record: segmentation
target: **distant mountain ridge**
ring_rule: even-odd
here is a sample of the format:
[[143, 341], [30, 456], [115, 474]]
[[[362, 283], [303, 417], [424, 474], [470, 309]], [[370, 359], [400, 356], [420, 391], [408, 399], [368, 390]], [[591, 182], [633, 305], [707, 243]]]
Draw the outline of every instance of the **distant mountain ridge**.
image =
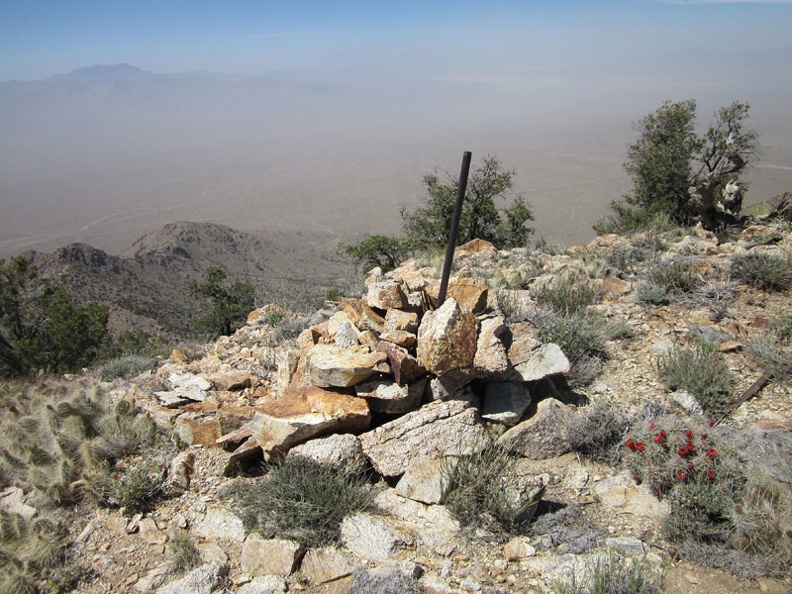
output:
[[144, 81], [151, 80], [161, 75], [146, 71], [126, 63], [120, 63], [112, 65], [96, 65], [77, 69], [65, 74], [61, 74], [50, 77], [46, 80], [57, 82], [71, 81], [80, 82], [103, 82], [124, 80], [131, 81]]
[[84, 243], [73, 243], [50, 253], [32, 251], [22, 255], [34, 263], [42, 276], [53, 279], [77, 300], [102, 302], [110, 305], [110, 325], [113, 332], [136, 329], [163, 334], [172, 338], [186, 338], [192, 334], [191, 319], [201, 314], [199, 302], [189, 295], [187, 284], [193, 280], [200, 280], [207, 266], [219, 266], [232, 279], [248, 280], [256, 287], [257, 305], [287, 301], [292, 308], [308, 310], [320, 303], [327, 290], [344, 283], [349, 272], [347, 265], [340, 261], [321, 260], [321, 255], [298, 256], [288, 248], [215, 223], [179, 221], [171, 223], [141, 237], [120, 255], [112, 255]]

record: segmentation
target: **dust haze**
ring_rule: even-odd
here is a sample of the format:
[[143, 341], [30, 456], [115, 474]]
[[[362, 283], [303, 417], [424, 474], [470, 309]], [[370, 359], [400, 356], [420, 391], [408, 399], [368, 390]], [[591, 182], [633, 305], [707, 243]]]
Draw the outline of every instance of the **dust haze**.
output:
[[463, 150], [473, 151], [474, 164], [491, 153], [505, 165], [516, 170], [517, 189], [534, 209], [536, 235], [563, 246], [593, 238], [592, 224], [607, 213], [607, 203], [628, 191], [631, 184], [622, 167], [626, 148], [636, 135], [632, 124], [667, 100], [697, 99], [700, 126], [705, 128], [715, 108], [739, 99], [752, 103], [751, 126], [759, 130], [764, 154], [751, 173], [746, 203], [760, 202], [792, 188], [792, 120], [788, 103], [792, 88], [786, 52], [769, 52], [728, 60], [729, 68], [712, 70], [709, 54], [693, 51], [596, 69], [587, 65], [527, 70], [460, 68], [392, 72], [377, 64], [336, 72], [279, 71], [260, 76], [230, 76], [202, 72], [174, 75], [155, 74], [127, 66], [88, 68], [41, 81], [0, 83], [0, 257], [30, 249], [48, 250], [81, 241], [117, 254], [141, 235], [168, 222], [183, 220], [217, 222], [267, 238], [280, 238], [291, 245], [333, 248], [341, 241], [353, 241], [371, 233], [399, 233], [399, 208], [412, 208], [423, 199], [422, 176], [436, 169], [457, 174]]

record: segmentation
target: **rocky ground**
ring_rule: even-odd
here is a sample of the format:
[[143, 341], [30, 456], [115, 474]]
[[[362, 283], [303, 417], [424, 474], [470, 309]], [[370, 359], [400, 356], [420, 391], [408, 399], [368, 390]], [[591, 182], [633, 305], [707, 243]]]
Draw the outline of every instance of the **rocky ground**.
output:
[[[288, 312], [269, 306], [253, 312], [247, 325], [231, 337], [221, 338], [203, 358], [189, 363], [177, 352], [159, 367], [132, 380], [105, 385], [109, 398], [133, 400], [188, 446], [169, 463], [169, 496], [148, 513], [132, 517], [112, 509], [88, 510], [73, 527], [75, 552], [93, 569], [96, 579], [81, 586], [79, 592], [238, 592], [242, 594], [294, 591], [319, 594], [376, 591], [376, 582], [399, 584], [397, 575], [416, 577], [424, 592], [440, 594], [466, 592], [547, 593], [572, 575], [580, 575], [603, 555], [616, 554], [666, 572], [665, 591], [695, 594], [792, 592], [792, 581], [766, 578], [749, 580], [680, 560], [661, 529], [669, 508], [621, 468], [585, 460], [570, 450], [564, 435], [565, 420], [587, 402], [609, 399], [623, 407], [624, 415], [640, 415], [649, 404], [675, 410], [691, 404], [668, 391], [656, 372], [656, 358], [671, 348], [690, 345], [696, 335], [715, 336], [737, 380], [731, 393], [741, 395], [763, 374], [745, 348], [789, 307], [789, 292], [768, 292], [745, 285], [714, 314], [718, 298], [675, 300], [669, 305], [649, 306], [636, 296], [645, 263], [619, 271], [612, 254], [636, 245], [614, 235], [559, 254], [530, 254], [524, 251], [499, 252], [480, 242], [459, 250], [447, 302], [435, 311], [437, 271], [412, 260], [390, 274], [369, 277], [363, 297], [329, 304], [310, 321], [311, 328], [292, 339]], [[288, 541], [265, 539], [246, 530], [226, 493], [229, 484], [254, 481], [233, 471], [300, 451], [327, 464], [366, 464], [376, 478], [378, 514], [356, 516], [343, 524], [339, 548], [302, 550]], [[482, 439], [496, 439], [521, 455], [516, 472], [519, 492], [541, 500], [530, 531], [516, 536], [488, 530], [465, 531], [442, 505], [441, 460], [465, 454]], [[590, 383], [568, 385], [570, 366], [565, 354], [540, 341], [526, 314], [536, 309], [536, 288], [576, 269], [597, 282], [603, 296], [595, 307], [609, 320], [629, 326], [632, 337], [608, 342], [601, 372]], [[790, 253], [792, 237], [782, 226], [750, 227], [732, 241], [720, 242], [707, 232], [674, 240], [664, 254], [691, 257], [700, 276], [710, 283], [727, 283], [730, 257], [753, 250]], [[789, 385], [772, 379], [719, 424], [720, 431], [745, 431], [759, 440], [768, 434], [783, 435], [779, 443], [792, 443], [792, 402]], [[169, 541], [181, 529], [197, 543], [202, 564], [182, 575], [172, 569]], [[786, 480], [792, 481], [788, 458]]]

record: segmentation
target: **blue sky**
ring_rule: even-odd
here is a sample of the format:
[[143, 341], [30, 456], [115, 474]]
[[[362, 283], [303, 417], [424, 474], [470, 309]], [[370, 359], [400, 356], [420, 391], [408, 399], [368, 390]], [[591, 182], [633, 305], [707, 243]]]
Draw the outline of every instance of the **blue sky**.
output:
[[260, 74], [274, 69], [293, 68], [330, 72], [363, 70], [377, 66], [383, 71], [431, 70], [437, 72], [463, 72], [462, 64], [499, 71], [648, 56], [659, 56], [670, 50], [705, 48], [726, 44], [726, 52], [777, 50], [789, 46], [788, 33], [792, 24], [792, 2], [686, 1], [637, 0], [615, 1], [421, 1], [379, 2], [374, 0], [188, 1], [3, 0], [0, 4], [0, 80], [42, 78], [88, 65], [126, 62], [150, 71], [164, 73], [205, 69], [213, 71]]

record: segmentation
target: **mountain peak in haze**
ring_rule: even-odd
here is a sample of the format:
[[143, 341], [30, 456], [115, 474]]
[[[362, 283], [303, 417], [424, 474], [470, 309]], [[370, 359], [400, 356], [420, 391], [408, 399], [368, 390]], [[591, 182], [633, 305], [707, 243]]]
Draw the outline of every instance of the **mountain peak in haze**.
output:
[[54, 76], [50, 80], [70, 81], [79, 82], [99, 82], [122, 81], [142, 81], [151, 79], [158, 76], [154, 73], [146, 71], [126, 63], [121, 63], [112, 65], [96, 65], [77, 69], [67, 74]]

